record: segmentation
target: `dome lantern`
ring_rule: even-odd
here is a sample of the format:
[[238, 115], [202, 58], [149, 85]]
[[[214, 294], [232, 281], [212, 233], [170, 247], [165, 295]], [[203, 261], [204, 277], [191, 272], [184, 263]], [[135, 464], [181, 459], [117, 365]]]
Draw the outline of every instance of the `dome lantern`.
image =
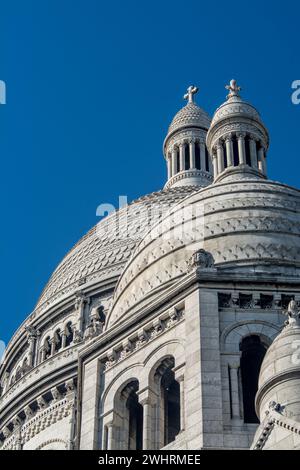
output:
[[241, 87], [237, 84], [236, 80], [231, 80], [229, 85], [225, 87], [229, 92], [226, 101], [216, 111], [214, 115], [208, 132], [206, 141], [208, 149], [212, 157], [214, 176], [214, 182], [219, 181], [230, 175], [231, 176], [235, 174], [240, 176], [266, 178], [266, 155], [269, 145], [269, 139], [268, 132], [264, 125], [258, 112], [252, 105], [244, 101], [240, 95]]
[[175, 115], [169, 127], [167, 135], [164, 142], [163, 149], [164, 155], [167, 162], [168, 174], [168, 180], [166, 184], [166, 188], [173, 186], [198, 185], [196, 186], [204, 187], [212, 183], [212, 163], [206, 145], [206, 136], [211, 120], [207, 113], [195, 103], [195, 95], [198, 91], [197, 86], [189, 86], [186, 93], [183, 98], [189, 102]]

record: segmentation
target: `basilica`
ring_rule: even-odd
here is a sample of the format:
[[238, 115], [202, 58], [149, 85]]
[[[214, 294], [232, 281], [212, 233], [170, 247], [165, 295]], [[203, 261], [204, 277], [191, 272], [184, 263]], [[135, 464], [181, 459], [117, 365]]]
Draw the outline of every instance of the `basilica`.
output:
[[255, 450], [300, 449], [300, 193], [298, 189], [268, 179], [267, 167], [272, 165], [272, 156], [269, 152], [269, 134], [257, 109], [242, 97], [240, 88], [234, 79], [227, 87], [227, 96], [211, 118], [196, 102], [197, 87], [191, 85], [184, 96], [186, 103], [177, 113], [169, 126], [163, 145], [167, 176], [164, 188], [140, 198], [105, 217], [68, 252], [51, 276], [31, 314], [26, 318], [9, 342], [0, 370], [0, 450], [63, 450], [67, 449], [128, 450], [251, 449]]

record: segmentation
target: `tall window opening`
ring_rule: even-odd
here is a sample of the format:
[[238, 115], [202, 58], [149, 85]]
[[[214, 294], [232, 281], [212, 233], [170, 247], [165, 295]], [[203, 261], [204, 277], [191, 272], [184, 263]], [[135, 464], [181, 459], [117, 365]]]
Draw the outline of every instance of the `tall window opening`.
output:
[[127, 402], [127, 406], [129, 414], [129, 421], [128, 444], [128, 450], [142, 450], [143, 446], [143, 407], [138, 401], [138, 397], [136, 392], [138, 387], [137, 382], [136, 385], [129, 395]]
[[174, 377], [174, 373], [171, 369], [167, 369], [162, 378], [161, 384], [163, 392], [164, 406], [164, 444], [166, 445], [174, 441], [176, 437], [180, 431], [180, 388], [179, 384]]
[[255, 398], [258, 388], [258, 381], [261, 365], [266, 352], [267, 346], [263, 344], [260, 337], [256, 335], [252, 335], [243, 339], [240, 348], [242, 353], [241, 360], [241, 374], [243, 398], [244, 420], [245, 423], [259, 423], [255, 410]]
[[201, 166], [200, 161], [200, 147], [199, 142], [196, 142], [195, 145], [195, 163], [196, 169], [200, 170], [201, 169], [200, 166]]
[[246, 160], [246, 164], [250, 166], [251, 166], [251, 162], [250, 145], [250, 137], [247, 135], [245, 138], [245, 146]]
[[238, 166], [239, 164], [239, 156], [238, 143], [236, 135], [233, 135], [232, 137], [233, 155], [233, 160], [234, 166]]
[[183, 169], [188, 170], [190, 169], [190, 151], [189, 144], [185, 144], [185, 168]]

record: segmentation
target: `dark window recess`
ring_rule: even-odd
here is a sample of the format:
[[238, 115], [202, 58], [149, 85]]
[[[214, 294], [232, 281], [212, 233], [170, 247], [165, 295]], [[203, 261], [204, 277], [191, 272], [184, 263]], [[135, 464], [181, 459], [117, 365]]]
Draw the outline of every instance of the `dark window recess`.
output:
[[208, 171], [209, 171], [209, 155], [207, 147], [205, 145], [205, 163], [206, 167], [205, 170]]
[[274, 296], [270, 295], [261, 294], [260, 297], [260, 307], [263, 309], [267, 309], [272, 308], [273, 304], [273, 297]]
[[179, 152], [177, 149], [176, 156], [176, 172], [177, 174], [180, 170], [180, 159]]
[[231, 306], [231, 294], [222, 293], [218, 293], [218, 300], [219, 308], [227, 308]]
[[138, 388], [138, 384], [136, 384], [136, 389], [131, 392], [128, 398], [126, 406], [127, 406], [129, 414], [129, 422], [128, 445], [128, 450], [142, 450], [143, 446], [143, 406], [139, 403], [138, 398], [136, 391]]
[[250, 294], [240, 294], [239, 297], [239, 304], [240, 308], [251, 308], [253, 305], [252, 295]]
[[258, 381], [261, 365], [266, 352], [267, 347], [261, 341], [260, 337], [256, 335], [252, 335], [243, 339], [240, 348], [242, 353], [241, 360], [241, 373], [243, 397], [244, 423], [259, 423], [255, 410], [255, 398], [258, 388]]
[[233, 160], [234, 166], [238, 166], [239, 164], [239, 158], [238, 143], [236, 135], [233, 135], [232, 139], [233, 153]]
[[282, 294], [281, 297], [281, 307], [285, 309], [287, 309], [290, 301], [293, 300], [294, 300], [294, 295], [288, 295]]
[[185, 144], [185, 170], [189, 170], [190, 168], [190, 149], [188, 144]]
[[247, 136], [245, 138], [245, 146], [246, 160], [246, 164], [250, 166], [251, 166], [251, 162], [250, 147], [250, 138], [251, 137]]
[[200, 170], [200, 146], [198, 142], [195, 145], [195, 163], [196, 169]]
[[169, 368], [164, 374], [162, 378], [161, 384], [163, 392], [164, 400], [164, 443], [166, 445], [175, 440], [180, 431], [180, 387], [179, 383], [175, 380], [174, 376], [174, 372]]

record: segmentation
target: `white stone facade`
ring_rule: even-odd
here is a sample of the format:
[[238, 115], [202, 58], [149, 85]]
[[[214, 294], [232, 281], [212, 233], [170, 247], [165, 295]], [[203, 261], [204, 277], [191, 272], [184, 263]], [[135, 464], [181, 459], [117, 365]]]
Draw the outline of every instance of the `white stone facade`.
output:
[[[190, 87], [186, 96], [188, 103], [173, 119], [163, 145], [169, 178], [163, 190], [143, 197], [103, 220], [78, 242], [53, 273], [34, 310], [10, 341], [0, 372], [0, 445], [2, 449], [223, 449], [299, 448], [298, 426], [299, 366], [295, 366], [288, 388], [268, 368], [268, 380], [277, 382], [277, 389], [262, 389], [261, 377], [256, 409], [262, 424], [253, 417], [255, 389], [260, 363], [254, 364], [252, 377], [244, 371], [248, 359], [267, 353], [262, 367], [277, 354], [276, 346], [284, 321], [282, 313], [293, 298], [297, 305], [300, 299], [300, 191], [266, 178], [266, 158], [269, 142], [268, 134], [258, 112], [240, 98], [238, 85], [232, 80], [227, 101], [217, 110], [212, 120], [194, 101], [195, 87]], [[285, 415], [280, 407], [267, 408], [272, 400], [289, 410]]]

